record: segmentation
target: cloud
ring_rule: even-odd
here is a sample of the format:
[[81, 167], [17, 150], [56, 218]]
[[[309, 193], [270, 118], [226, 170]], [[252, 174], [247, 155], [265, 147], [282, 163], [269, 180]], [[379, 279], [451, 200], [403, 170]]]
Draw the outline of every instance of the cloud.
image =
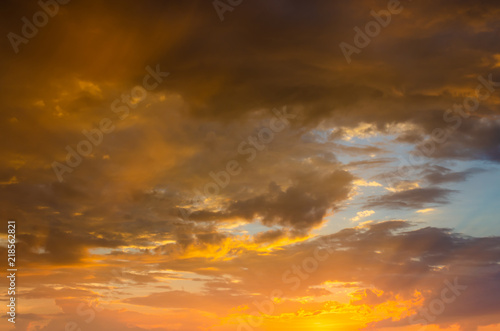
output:
[[324, 217], [329, 209], [335, 208], [337, 203], [347, 199], [353, 178], [347, 171], [336, 171], [323, 176], [313, 173], [305, 173], [297, 175], [293, 181], [291, 186], [285, 189], [273, 182], [269, 185], [267, 193], [250, 199], [231, 202], [224, 212], [213, 212], [199, 211], [192, 214], [191, 219], [201, 221], [236, 218], [241, 218], [251, 222], [254, 218], [260, 218], [262, 223], [269, 226], [278, 225], [299, 230], [308, 230], [322, 223]]
[[[58, 14], [15, 54], [7, 37], [1, 42], [0, 187], [0, 210], [19, 221], [17, 250], [24, 272], [22, 287], [28, 310], [20, 316], [20, 329], [63, 330], [67, 321], [83, 321], [75, 312], [80, 297], [98, 296], [108, 304], [90, 327], [94, 330], [217, 330], [222, 318], [249, 312], [253, 299], [264, 299], [277, 287], [287, 292], [272, 319], [293, 322], [314, 316], [332, 324], [332, 315], [346, 317], [346, 327], [358, 328], [372, 321], [375, 328], [409, 322], [399, 317], [431, 302], [446, 280], [458, 276], [470, 289], [435, 322], [444, 326], [457, 322], [465, 329], [498, 322], [498, 306], [498, 238], [475, 238], [430, 226], [413, 231], [405, 221], [364, 224], [327, 235], [337, 224], [320, 228], [338, 210], [360, 211], [354, 218], [368, 217], [377, 208], [427, 210], [450, 202], [455, 192], [443, 185], [467, 181], [482, 170], [461, 161], [480, 161], [484, 169], [500, 161], [498, 36], [500, 7], [497, 1], [405, 2], [404, 11], [347, 65], [338, 43], [353, 41], [355, 26], [364, 27], [373, 12], [386, 8], [388, 1], [328, 2], [318, 0], [245, 2], [220, 22], [211, 2], [89, 0], [60, 6]], [[74, 148], [105, 118], [112, 119], [115, 129], [59, 183], [50, 164], [67, 160], [67, 146]], [[285, 106], [298, 117], [250, 162], [238, 152], [238, 145], [269, 125], [273, 109]], [[158, 66], [170, 75], [121, 121], [111, 105], [142, 84], [146, 66]], [[0, 3], [0, 29], [5, 37], [9, 32], [22, 33], [23, 17], [30, 19], [41, 8], [37, 2], [24, 3], [8, 0]], [[379, 178], [380, 173], [388, 173], [400, 157], [430, 148], [434, 147], [414, 173], [387, 186]], [[229, 160], [237, 160], [243, 168], [219, 193], [197, 201], [195, 192], [212, 180], [210, 173], [224, 170]], [[494, 81], [480, 90], [490, 94], [473, 113], [446, 111], [474, 95], [481, 76], [490, 79]], [[330, 259], [303, 278], [293, 272], [319, 247], [330, 249]], [[447, 140], [438, 144], [432, 138], [437, 129], [447, 130]], [[328, 295], [327, 283], [347, 284]], [[370, 309], [374, 313], [361, 322], [359, 317]], [[281, 276], [289, 270], [291, 276], [285, 284]], [[325, 234], [319, 239], [310, 238], [315, 232]], [[345, 299], [352, 289], [355, 300]], [[287, 329], [282, 324], [267, 329]], [[298, 290], [287, 291], [298, 281]]]
[[[388, 305], [392, 302], [407, 305], [411, 312], [418, 312], [418, 307], [425, 307], [440, 294], [446, 280], [452, 282], [458, 277], [458, 283], [467, 285], [468, 289], [432, 323], [446, 325], [452, 320], [461, 325], [498, 323], [495, 312], [500, 306], [500, 302], [493, 292], [486, 293], [486, 288], [497, 288], [500, 241], [499, 237], [477, 238], [454, 233], [448, 229], [428, 227], [411, 230], [412, 224], [402, 221], [386, 221], [343, 230], [336, 233], [293, 245], [266, 255], [259, 255], [249, 250], [229, 261], [212, 261], [207, 264], [236, 282], [224, 281], [211, 287], [215, 292], [188, 295], [198, 299], [187, 300], [190, 306], [197, 301], [201, 302], [221, 290], [227, 290], [243, 299], [239, 304], [251, 304], [245, 296], [250, 293], [257, 293], [264, 296], [255, 299], [258, 303], [276, 289], [283, 292], [284, 301], [276, 306], [274, 315], [294, 311], [293, 301], [311, 294], [309, 289], [331, 282], [357, 284], [351, 291], [362, 294], [351, 304], [364, 305], [376, 309]], [[150, 301], [145, 297], [131, 299], [133, 303], [160, 306], [174, 304], [164, 299], [176, 293], [168, 292], [151, 296], [157, 299]], [[177, 260], [168, 263], [169, 268], [195, 268], [208, 259], [193, 259], [191, 267], [186, 261]], [[304, 261], [319, 255], [314, 252], [318, 246], [328, 256], [327, 260], [317, 261], [317, 266], [311, 270]], [[209, 300], [234, 303], [235, 298], [225, 298], [225, 294], [220, 293]], [[399, 321], [395, 315], [394, 325], [409, 325], [407, 318]], [[382, 327], [385, 322], [378, 317], [372, 317], [375, 325]], [[348, 304], [339, 304], [345, 312], [350, 309]], [[478, 306], [471, 306], [469, 302], [478, 302]]]
[[424, 179], [432, 185], [434, 185], [452, 182], [460, 182], [464, 181], [469, 177], [474, 174], [480, 173], [486, 170], [478, 168], [473, 168], [458, 172], [454, 172], [447, 168], [439, 166], [433, 166], [432, 168], [424, 170]]
[[[448, 126], [443, 119], [444, 111], [458, 101], [465, 90], [474, 93], [478, 75], [498, 74], [496, 55], [498, 51], [492, 42], [495, 38], [497, 3], [491, 2], [480, 6], [468, 3], [433, 4], [434, 11], [430, 17], [427, 4], [412, 4], [383, 31], [349, 66], [337, 45], [343, 41], [351, 42], [354, 35], [353, 27], [371, 19], [370, 11], [381, 9], [387, 4], [364, 1], [360, 4], [311, 2], [306, 8], [300, 2], [270, 4], [253, 3], [233, 14], [239, 18], [221, 25], [211, 4], [189, 4], [155, 3], [150, 6], [129, 5], [116, 11], [115, 3], [103, 4], [93, 1], [90, 9], [78, 4], [63, 7], [60, 14], [17, 55], [13, 53], [8, 41], [4, 40], [4, 81], [9, 81], [4, 118], [22, 118], [17, 125], [3, 124], [4, 135], [19, 135], [31, 127], [24, 117], [26, 107], [41, 100], [47, 105], [58, 87], [69, 90], [71, 80], [79, 90], [74, 100], [44, 108], [50, 117], [52, 107], [60, 106], [65, 117], [56, 121], [62, 124], [72, 118], [82, 120], [83, 108], [88, 118], [94, 105], [113, 100], [111, 96], [137, 85], [146, 65], [159, 63], [172, 69], [168, 84], [162, 85], [157, 92], [175, 93], [184, 99], [190, 114], [198, 117], [221, 120], [241, 119], [261, 107], [271, 108], [285, 104], [302, 107], [303, 124], [329, 121], [333, 118], [349, 132], [367, 124], [373, 133], [384, 132], [391, 123], [411, 124], [428, 136], [436, 127]], [[482, 103], [478, 117], [469, 117], [445, 147], [440, 147], [432, 157], [460, 157], [496, 160], [498, 110], [493, 97]], [[11, 2], [1, 5], [13, 13], [1, 26], [6, 31], [20, 29], [20, 18], [27, 12], [40, 9], [36, 4], [23, 6]], [[31, 153], [35, 138], [27, 136], [16, 148]], [[42, 138], [45, 146], [69, 133], [51, 129], [52, 138]], [[32, 81], [28, 93], [20, 93], [23, 81]], [[425, 28], [425, 33], [411, 25], [409, 21], [419, 21]], [[452, 16], [441, 8], [450, 7], [461, 16]], [[89, 57], [95, 49], [103, 50], [100, 57]], [[18, 60], [23, 61], [23, 69], [9, 65]], [[245, 49], [259, 49], [259, 59], [249, 52]], [[89, 20], [87, 12], [91, 10], [97, 21]], [[248, 24], [254, 24], [253, 34], [247, 32]], [[209, 36], [200, 36], [199, 31], [212, 31]], [[48, 56], [46, 49], [58, 49]], [[163, 31], [179, 31], [174, 36]], [[43, 133], [47, 121], [38, 130]], [[25, 101], [20, 101], [24, 95], [30, 95]], [[6, 151], [15, 152], [5, 144]], [[379, 62], [382, 66], [370, 66]]]
[[366, 208], [381, 207], [392, 209], [400, 209], [404, 208], [417, 209], [423, 209], [425, 206], [430, 205], [445, 204], [449, 202], [448, 197], [451, 194], [457, 191], [435, 187], [430, 187], [428, 188], [419, 188], [401, 191], [383, 195], [379, 197], [374, 197], [370, 198], [365, 206]]
[[367, 217], [375, 213], [375, 211], [371, 210], [367, 210], [363, 211], [357, 212], [356, 216], [350, 219], [351, 221], [356, 222], [363, 218]]
[[415, 211], [418, 213], [428, 213], [436, 210], [433, 208], [425, 208], [427, 209], [422, 209]]

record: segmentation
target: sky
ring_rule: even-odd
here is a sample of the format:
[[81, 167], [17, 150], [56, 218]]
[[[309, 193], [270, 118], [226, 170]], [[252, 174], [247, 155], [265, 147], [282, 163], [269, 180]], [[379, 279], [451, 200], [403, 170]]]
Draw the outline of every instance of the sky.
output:
[[[0, 187], [2, 279], [0, 330], [33, 331], [279, 331], [284, 330], [491, 331], [500, 329], [500, 76], [500, 5], [498, 1], [362, 0], [355, 1], [243, 0], [187, 1], [151, 0], [55, 0], [25, 1], [4, 0], [0, 4], [0, 108]], [[8, 225], [9, 219], [16, 223], [16, 323], [8, 321]]]

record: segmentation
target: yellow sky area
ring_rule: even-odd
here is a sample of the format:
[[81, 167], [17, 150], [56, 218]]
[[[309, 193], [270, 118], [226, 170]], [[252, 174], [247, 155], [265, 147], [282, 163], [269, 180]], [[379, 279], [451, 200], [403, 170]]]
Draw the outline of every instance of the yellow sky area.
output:
[[[165, 327], [166, 323], [175, 330], [174, 316], [185, 318], [194, 314], [199, 319], [207, 326], [206, 330], [219, 331], [249, 330], [260, 331], [303, 330], [324, 330], [332, 331], [339, 330], [356, 331], [364, 328], [367, 324], [387, 319], [400, 320], [414, 313], [424, 302], [421, 293], [417, 292], [409, 299], [405, 300], [397, 296], [380, 304], [372, 305], [355, 303], [366, 298], [366, 293], [351, 287], [351, 301], [347, 303], [341, 303], [334, 301], [313, 302], [306, 299], [299, 304], [296, 300], [274, 300], [272, 308], [261, 301], [259, 306], [264, 308], [260, 308], [254, 303], [232, 308], [230, 315], [224, 316], [215, 314], [209, 311], [204, 311], [184, 309], [174, 311], [173, 309], [128, 304], [118, 299], [106, 298], [98, 300], [101, 308], [96, 313], [103, 318], [110, 316], [118, 317], [122, 321], [145, 328], [160, 327]], [[63, 311], [71, 311], [75, 305], [84, 302], [89, 305], [90, 301], [70, 295], [58, 298], [58, 302], [45, 299], [24, 299], [22, 313], [41, 312], [48, 315]], [[422, 325], [411, 325], [394, 328], [376, 328], [382, 331], [422, 331]], [[459, 331], [459, 327], [455, 325], [440, 328], [432, 325], [427, 325], [426, 331]], [[35, 331], [37, 327], [43, 325], [45, 321], [33, 321], [26, 331]], [[498, 326], [480, 327], [477, 331], [489, 331], [498, 330]], [[271, 314], [265, 314], [257, 313], [258, 309], [271, 309]], [[380, 297], [384, 292], [373, 288], [373, 293]]]
[[[388, 301], [378, 305], [373, 306], [364, 304], [358, 305], [353, 302], [343, 304], [333, 301], [327, 301], [320, 303], [304, 303], [297, 311], [292, 311], [280, 312], [287, 302], [276, 304], [273, 309], [277, 313], [270, 315], [259, 315], [255, 313], [257, 306], [252, 306], [247, 309], [249, 313], [241, 314], [234, 314], [223, 320], [223, 324], [230, 325], [242, 326], [242, 330], [246, 330], [244, 324], [249, 325], [256, 330], [274, 331], [283, 330], [358, 330], [363, 327], [368, 323], [383, 320], [389, 318], [396, 320], [407, 317], [422, 301], [418, 293], [415, 294], [418, 296], [408, 300], [402, 300], [398, 298], [393, 301]], [[227, 330], [224, 328], [215, 328], [215, 330]]]
[[[270, 242], [256, 243], [252, 235], [243, 235], [225, 238], [221, 242], [216, 244], [202, 243], [191, 245], [183, 250], [177, 246], [176, 254], [170, 255], [170, 258], [184, 259], [199, 258], [205, 258], [212, 261], [227, 261], [233, 259], [243, 252], [250, 251], [257, 252], [261, 255], [267, 255], [274, 251], [282, 249], [287, 246], [305, 241], [315, 236], [311, 234], [292, 238], [285, 236], [274, 241]], [[119, 257], [133, 262], [146, 263], [153, 263], [157, 262], [157, 255], [153, 254], [125, 254], [129, 251], [148, 249], [170, 244], [175, 245], [175, 240], [165, 240], [160, 242], [152, 242], [147, 245], [134, 245], [119, 247], [117, 251], [121, 250], [124, 254], [112, 255], [115, 259]], [[106, 255], [92, 254], [84, 257], [81, 261], [87, 267], [95, 267], [102, 266], [107, 259]], [[48, 268], [57, 268], [62, 266], [48, 266]]]
[[248, 235], [237, 236], [225, 239], [220, 243], [211, 245], [209, 244], [191, 246], [182, 254], [181, 258], [185, 259], [203, 257], [214, 261], [218, 260], [225, 261], [230, 260], [238, 256], [241, 252], [248, 251], [252, 251], [257, 252], [261, 255], [265, 255], [289, 245], [301, 242], [313, 237], [309, 234], [302, 237], [288, 238], [290, 237], [284, 237], [272, 242], [266, 243], [258, 243], [254, 242], [252, 237]]

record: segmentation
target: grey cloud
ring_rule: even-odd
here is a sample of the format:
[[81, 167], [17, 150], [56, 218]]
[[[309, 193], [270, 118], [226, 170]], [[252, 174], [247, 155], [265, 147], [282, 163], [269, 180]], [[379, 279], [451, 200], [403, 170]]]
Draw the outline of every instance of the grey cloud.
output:
[[370, 197], [364, 207], [368, 208], [377, 207], [383, 207], [393, 209], [409, 208], [412, 209], [419, 209], [429, 205], [445, 204], [449, 202], [448, 198], [450, 194], [456, 192], [453, 190], [435, 187], [431, 187], [427, 188], [418, 188], [397, 192], [386, 194], [379, 197]]

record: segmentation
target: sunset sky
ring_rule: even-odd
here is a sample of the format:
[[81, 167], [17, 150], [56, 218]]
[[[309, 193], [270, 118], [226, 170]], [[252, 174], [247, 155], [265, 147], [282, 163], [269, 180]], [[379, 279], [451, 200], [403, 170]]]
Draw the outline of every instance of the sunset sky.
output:
[[[0, 50], [0, 186], [2, 277], [0, 330], [26, 331], [279, 331], [283, 330], [500, 331], [500, 5], [499, 1], [363, 0], [350, 1], [304, 0], [105, 0], [59, 0], [23, 1], [5, 0], [0, 3], [2, 40]], [[16, 324], [7, 321], [7, 220], [16, 220], [17, 307]]]

